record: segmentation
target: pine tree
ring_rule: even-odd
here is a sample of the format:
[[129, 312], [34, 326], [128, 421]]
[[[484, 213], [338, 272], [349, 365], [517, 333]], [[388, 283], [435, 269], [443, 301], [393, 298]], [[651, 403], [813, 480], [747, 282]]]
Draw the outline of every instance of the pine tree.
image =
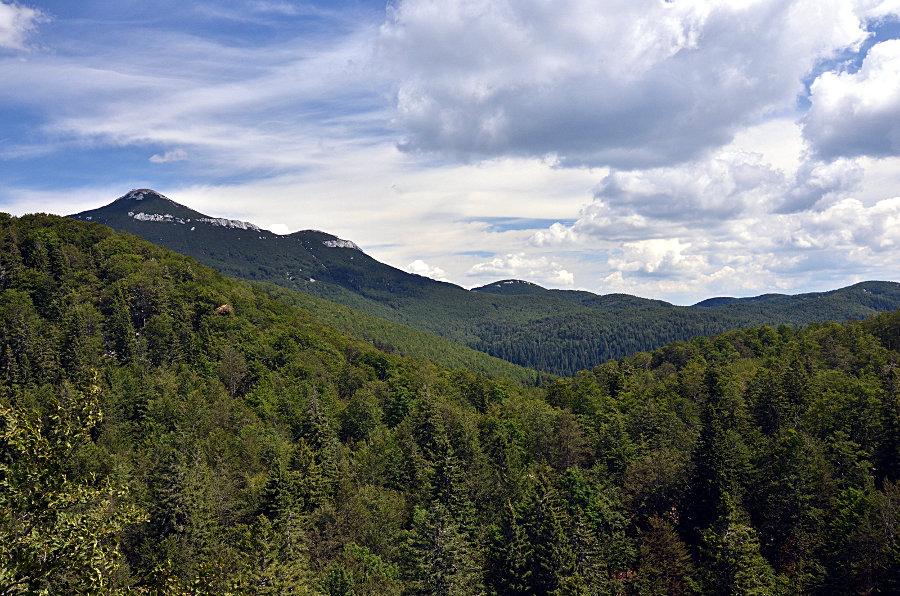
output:
[[417, 507], [414, 512], [412, 528], [409, 535], [407, 571], [411, 594], [419, 596], [476, 596], [484, 594], [483, 580], [475, 546], [467, 534], [452, 517], [447, 507], [440, 503], [434, 503], [427, 509]]
[[730, 396], [727, 379], [716, 365], [710, 365], [704, 377], [704, 390], [706, 397], [701, 414], [701, 427], [700, 434], [693, 456], [693, 471], [688, 501], [685, 506], [686, 522], [695, 539], [715, 521], [727, 515], [741, 502], [742, 480], [749, 465], [749, 453], [738, 430], [740, 404], [734, 402], [734, 396]]
[[737, 510], [727, 511], [712, 527], [703, 532], [702, 541], [702, 552], [706, 560], [705, 569], [705, 592], [713, 594], [732, 594], [746, 596], [767, 596], [775, 592], [775, 573], [760, 553], [758, 537], [754, 529], [744, 521], [746, 516]]
[[111, 289], [107, 294], [103, 310], [104, 314], [105, 329], [104, 334], [107, 350], [121, 362], [130, 362], [135, 352], [135, 333], [130, 312], [122, 290], [122, 285], [118, 283], [113, 285]]
[[487, 569], [486, 581], [492, 593], [498, 596], [519, 596], [527, 593], [527, 582], [530, 575], [529, 560], [530, 549], [524, 529], [521, 525], [516, 511], [512, 504], [508, 501], [502, 510], [499, 523], [490, 528], [486, 570]]
[[529, 549], [527, 559], [531, 573], [526, 582], [526, 594], [554, 594], [565, 585], [568, 579], [575, 571], [575, 557], [565, 530], [569, 524], [560, 498], [548, 475], [546, 468], [538, 468], [517, 508]]
[[674, 596], [699, 593], [699, 588], [696, 582], [696, 570], [688, 548], [681, 539], [670, 522], [663, 518], [655, 516], [647, 521], [648, 528], [641, 534], [640, 561], [636, 582], [639, 594], [648, 596], [653, 595], [660, 595]]

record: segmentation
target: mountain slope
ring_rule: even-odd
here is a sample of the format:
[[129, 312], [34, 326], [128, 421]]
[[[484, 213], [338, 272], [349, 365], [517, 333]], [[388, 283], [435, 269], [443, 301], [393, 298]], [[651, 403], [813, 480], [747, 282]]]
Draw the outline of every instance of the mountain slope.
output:
[[319, 231], [303, 231], [282, 237], [247, 223], [213, 218], [191, 210], [149, 190], [133, 191], [104, 207], [76, 214], [74, 218], [98, 222], [132, 233], [203, 262], [228, 275], [275, 284], [338, 303], [439, 336], [517, 364], [557, 374], [568, 374], [638, 351], [653, 349], [667, 343], [759, 324], [801, 326], [815, 321], [860, 319], [878, 312], [900, 307], [900, 283], [868, 282], [830, 292], [792, 296], [770, 295], [747, 299], [718, 298], [688, 308], [622, 294], [599, 295], [582, 291], [548, 290], [530, 282], [507, 280], [470, 290], [405, 272], [372, 259], [352, 243]]
[[[401, 285], [407, 291], [416, 287], [415, 279], [408, 274], [374, 261], [353, 243], [313, 229], [286, 235], [278, 235], [247, 222], [211, 217], [187, 208], [152, 190], [133, 190], [107, 206], [73, 215], [75, 219], [95, 222], [136, 234], [150, 241], [195, 258], [201, 255], [226, 275], [276, 282], [312, 293], [316, 293], [316, 284], [344, 286], [354, 292], [365, 291], [390, 294], [395, 285]], [[342, 292], [338, 286], [321, 292]], [[422, 278], [422, 285], [432, 281]]]
[[268, 295], [261, 285], [227, 278], [196, 261], [106, 227], [45, 215], [16, 218], [0, 215], [0, 572], [4, 592], [23, 594], [302, 594], [307, 596], [441, 594], [805, 594], [898, 593], [900, 503], [900, 310], [858, 323], [811, 325], [799, 331], [762, 327], [670, 344], [533, 388], [379, 351]]

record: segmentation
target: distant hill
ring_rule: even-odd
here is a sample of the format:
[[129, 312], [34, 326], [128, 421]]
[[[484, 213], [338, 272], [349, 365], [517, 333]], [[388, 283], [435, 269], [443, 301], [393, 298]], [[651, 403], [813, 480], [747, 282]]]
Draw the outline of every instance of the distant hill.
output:
[[539, 285], [532, 282], [521, 280], [510, 279], [499, 281], [480, 287], [471, 289], [472, 292], [481, 292], [502, 295], [540, 295], [545, 294], [551, 291], [546, 289]]
[[754, 325], [805, 325], [815, 321], [860, 319], [882, 311], [900, 308], [900, 284], [892, 282], [865, 282], [835, 291], [791, 296], [772, 294], [751, 298], [713, 298], [688, 307], [622, 294], [599, 295], [583, 291], [551, 290], [523, 280], [503, 280], [469, 291], [458, 286], [405, 272], [369, 257], [352, 242], [321, 231], [308, 230], [281, 236], [246, 222], [211, 217], [189, 209], [149, 189], [133, 190], [106, 206], [71, 216], [129, 232], [218, 269], [226, 275], [267, 282], [348, 306], [387, 320], [400, 323], [523, 366], [557, 374], [570, 374], [606, 361], [700, 335], [709, 336]]

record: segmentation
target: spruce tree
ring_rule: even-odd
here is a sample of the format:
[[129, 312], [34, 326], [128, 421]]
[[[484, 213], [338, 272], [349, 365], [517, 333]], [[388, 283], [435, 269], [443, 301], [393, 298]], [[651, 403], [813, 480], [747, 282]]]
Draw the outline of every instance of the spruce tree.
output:
[[478, 596], [484, 594], [483, 580], [475, 546], [465, 530], [454, 520], [446, 506], [437, 501], [426, 508], [417, 507], [414, 512], [412, 528], [409, 535], [408, 546], [407, 575], [411, 594], [418, 596]]

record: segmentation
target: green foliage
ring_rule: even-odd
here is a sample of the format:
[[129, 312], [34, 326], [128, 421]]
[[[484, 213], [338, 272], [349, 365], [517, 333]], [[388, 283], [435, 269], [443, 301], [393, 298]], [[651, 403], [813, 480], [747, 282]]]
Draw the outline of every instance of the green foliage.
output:
[[737, 594], [749, 596], [763, 596], [775, 593], [775, 575], [771, 567], [761, 555], [759, 549], [759, 541], [753, 528], [742, 521], [738, 512], [732, 511], [727, 513], [712, 527], [704, 532], [702, 543], [703, 556], [709, 561], [706, 566], [705, 592], [719, 594]]
[[478, 548], [464, 528], [463, 521], [455, 518], [448, 507], [438, 501], [426, 509], [418, 507], [413, 512], [412, 526], [409, 535], [407, 570], [408, 593], [418, 595], [476, 596], [483, 593], [480, 558]]
[[109, 481], [93, 477], [73, 478], [72, 460], [90, 444], [90, 434], [102, 419], [99, 403], [99, 386], [93, 383], [85, 394], [66, 391], [62, 399], [51, 398], [43, 418], [14, 407], [0, 406], [0, 563], [0, 588], [4, 594], [102, 593], [115, 587], [121, 562], [118, 544], [123, 528], [145, 519], [139, 509], [127, 501], [127, 491]]
[[[512, 367], [508, 363], [560, 375], [570, 375], [610, 360], [701, 335], [710, 336], [754, 325], [805, 325], [815, 321], [858, 319], [900, 307], [900, 283], [866, 282], [831, 292], [791, 296], [771, 294], [752, 298], [713, 298], [688, 308], [622, 294], [600, 296], [584, 291], [547, 290], [529, 282], [506, 280], [469, 291], [454, 285], [410, 274], [376, 261], [357, 249], [335, 245], [336, 237], [310, 229], [283, 237], [267, 232], [213, 226], [202, 221], [205, 216], [146, 190], [140, 202], [123, 198], [101, 208], [72, 216], [81, 219], [104, 223], [192, 257], [230, 276], [274, 284], [305, 295], [299, 296], [271, 289], [273, 293], [324, 319], [329, 325], [384, 349], [421, 357], [450, 368], [465, 368], [485, 374], [534, 381], [534, 373]], [[746, 334], [735, 347], [742, 356], [761, 355], [779, 338], [770, 328], [752, 337]], [[168, 221], [140, 221], [129, 216], [129, 212], [167, 215]], [[43, 242], [28, 256], [38, 260], [51, 258]], [[878, 323], [887, 332], [897, 323]], [[474, 353], [471, 349], [492, 355], [493, 359]], [[184, 223], [173, 222], [172, 216], [181, 218]]]
[[[799, 331], [764, 327], [678, 342], [537, 385], [494, 378], [486, 370], [450, 370], [340, 332], [270, 288], [227, 279], [195, 262], [105, 227], [46, 216], [0, 219], [0, 484], [0, 586], [8, 593], [279, 594], [528, 594], [897, 593], [900, 487], [900, 375], [896, 313], [857, 323], [812, 325]], [[563, 296], [569, 305], [590, 303], [590, 296]]]
[[671, 522], [663, 518], [655, 516], [648, 519], [646, 531], [642, 532], [640, 551], [640, 565], [637, 571], [637, 580], [634, 585], [640, 595], [682, 595], [699, 593], [697, 582], [697, 571], [689, 550], [678, 534]]

